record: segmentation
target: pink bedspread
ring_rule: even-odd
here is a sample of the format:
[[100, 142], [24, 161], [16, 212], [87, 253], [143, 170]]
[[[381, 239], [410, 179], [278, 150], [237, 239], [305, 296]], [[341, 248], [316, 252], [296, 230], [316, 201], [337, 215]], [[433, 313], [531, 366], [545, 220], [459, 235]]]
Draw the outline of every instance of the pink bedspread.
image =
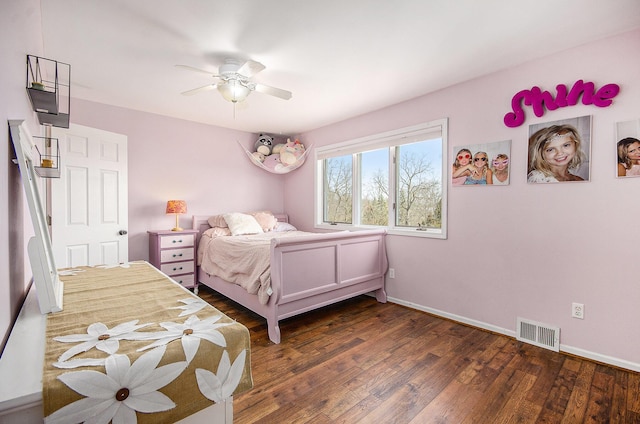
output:
[[307, 232], [298, 231], [276, 232], [269, 232], [261, 234], [241, 236], [216, 236], [210, 229], [203, 233], [198, 250], [198, 254], [201, 270], [208, 274], [217, 276], [226, 281], [240, 285], [251, 294], [257, 294], [260, 304], [266, 304], [271, 294], [270, 261], [270, 245], [273, 238], [293, 237], [312, 234]]

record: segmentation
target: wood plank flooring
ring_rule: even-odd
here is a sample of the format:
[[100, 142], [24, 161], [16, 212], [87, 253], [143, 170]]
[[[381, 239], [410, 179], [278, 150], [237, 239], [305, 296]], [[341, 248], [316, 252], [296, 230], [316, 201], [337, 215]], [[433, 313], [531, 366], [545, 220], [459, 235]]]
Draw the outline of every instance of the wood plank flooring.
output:
[[264, 319], [201, 285], [200, 296], [221, 311], [249, 328], [252, 341], [252, 370], [255, 388], [234, 398], [234, 423], [318, 423], [422, 424], [427, 423], [640, 423], [640, 374], [557, 353], [390, 303], [381, 304], [366, 295], [280, 322], [282, 341], [278, 346], [269, 341]]

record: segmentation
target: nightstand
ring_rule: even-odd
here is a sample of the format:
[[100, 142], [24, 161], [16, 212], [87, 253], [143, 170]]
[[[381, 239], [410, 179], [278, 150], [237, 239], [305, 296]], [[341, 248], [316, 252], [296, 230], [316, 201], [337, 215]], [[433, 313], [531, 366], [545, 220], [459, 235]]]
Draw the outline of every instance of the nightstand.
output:
[[187, 230], [178, 231], [165, 230], [155, 231], [148, 231], [149, 237], [149, 262], [164, 273], [183, 286], [187, 288], [192, 288], [197, 295], [196, 262], [196, 240], [197, 230]]

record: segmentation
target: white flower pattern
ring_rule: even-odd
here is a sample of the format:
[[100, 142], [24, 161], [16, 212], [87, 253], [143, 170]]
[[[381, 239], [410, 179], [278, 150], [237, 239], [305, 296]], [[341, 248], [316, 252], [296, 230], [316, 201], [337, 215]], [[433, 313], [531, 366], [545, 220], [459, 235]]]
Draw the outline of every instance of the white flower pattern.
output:
[[105, 362], [105, 373], [89, 370], [69, 372], [61, 375], [57, 378], [70, 388], [86, 397], [61, 408], [44, 419], [46, 424], [64, 424], [74, 422], [102, 423], [125, 424], [137, 423], [136, 411], [146, 413], [166, 411], [176, 406], [172, 400], [158, 390], [175, 380], [187, 367], [187, 363], [183, 361], [173, 363], [156, 368], [165, 352], [167, 346], [161, 346], [142, 355], [132, 364], [127, 356], [116, 354], [107, 358]]
[[126, 262], [123, 263], [114, 264], [106, 265], [96, 265], [95, 268], [107, 269], [118, 268], [123, 268], [125, 269], [130, 267], [132, 263]]
[[223, 316], [217, 315], [201, 320], [195, 315], [190, 315], [183, 324], [172, 322], [164, 322], [159, 324], [168, 331], [160, 332], [148, 333], [146, 339], [159, 339], [153, 343], [137, 350], [141, 351], [163, 345], [175, 340], [181, 340], [186, 359], [189, 364], [193, 359], [199, 347], [201, 339], [207, 340], [212, 343], [222, 347], [226, 347], [226, 341], [224, 337], [218, 330], [218, 328], [232, 324], [226, 323], [215, 324]]
[[180, 317], [193, 314], [197, 312], [206, 307], [208, 303], [201, 299], [192, 297], [184, 299], [180, 300], [180, 302], [184, 303], [184, 306], [173, 307], [168, 309], [180, 309], [184, 310], [179, 314]]
[[106, 358], [84, 358], [82, 359], [72, 359], [64, 361], [51, 363], [54, 367], [62, 369], [71, 369], [80, 367], [85, 366], [104, 366]]
[[139, 320], [135, 320], [120, 324], [110, 329], [104, 324], [99, 322], [91, 324], [87, 329], [87, 334], [77, 334], [64, 336], [54, 337], [54, 340], [67, 343], [82, 342], [63, 353], [58, 359], [59, 362], [63, 362], [80, 353], [95, 348], [111, 355], [117, 352], [119, 348], [119, 340], [139, 340], [145, 338], [144, 333], [136, 333], [137, 330], [151, 324], [143, 324], [137, 325]]
[[79, 274], [77, 273], [85, 272], [85, 270], [81, 269], [68, 269], [66, 270], [58, 271], [58, 275], [61, 276], [73, 276]]
[[232, 396], [239, 383], [243, 373], [243, 369], [246, 357], [246, 350], [242, 350], [232, 365], [231, 365], [228, 352], [225, 350], [218, 365], [217, 374], [205, 369], [198, 368], [195, 372], [198, 386], [202, 394], [208, 399], [218, 403], [222, 402]]

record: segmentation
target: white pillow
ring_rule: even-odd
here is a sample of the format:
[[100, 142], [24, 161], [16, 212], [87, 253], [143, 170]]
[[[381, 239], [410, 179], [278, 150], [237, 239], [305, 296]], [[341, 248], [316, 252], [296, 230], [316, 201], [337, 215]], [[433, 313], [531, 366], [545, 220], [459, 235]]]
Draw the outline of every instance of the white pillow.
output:
[[261, 226], [253, 216], [247, 214], [237, 213], [228, 213], [223, 215], [224, 218], [233, 236], [239, 235], [263, 233], [264, 232]]
[[278, 222], [275, 227], [272, 231], [277, 232], [297, 231], [297, 228], [290, 224], [285, 222]]

